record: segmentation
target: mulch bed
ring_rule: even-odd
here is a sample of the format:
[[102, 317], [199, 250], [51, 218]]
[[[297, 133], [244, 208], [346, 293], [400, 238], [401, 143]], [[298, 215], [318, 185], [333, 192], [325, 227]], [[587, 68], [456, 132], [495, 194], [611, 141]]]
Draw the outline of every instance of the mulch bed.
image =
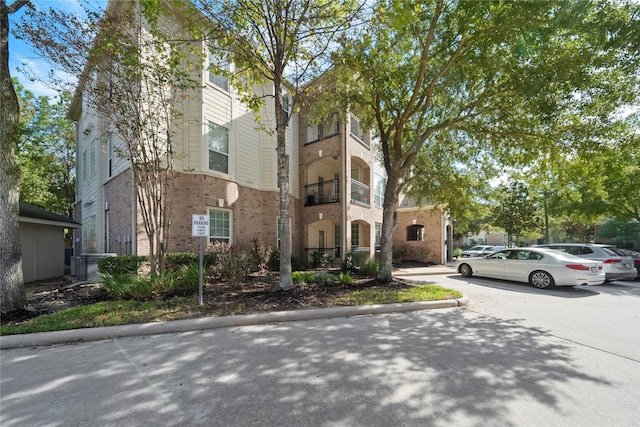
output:
[[[196, 304], [193, 313], [185, 313], [184, 318], [236, 314], [246, 314], [264, 312], [327, 307], [336, 305], [330, 301], [336, 297], [354, 290], [369, 289], [401, 289], [413, 286], [408, 282], [398, 278], [389, 283], [380, 283], [369, 278], [355, 276], [352, 284], [346, 285], [335, 283], [325, 285], [303, 283], [294, 285], [294, 289], [287, 291], [277, 290], [278, 273], [268, 272], [263, 274], [254, 273], [241, 283], [230, 283], [223, 281], [217, 281], [206, 283], [203, 290], [203, 307], [197, 306], [198, 289], [178, 296], [192, 296]], [[27, 309], [20, 310], [1, 315], [1, 325], [18, 324], [35, 317], [71, 307], [96, 303], [115, 299], [98, 284], [74, 284], [67, 278], [35, 283], [25, 285], [28, 302]], [[169, 301], [176, 295], [160, 295], [155, 298]]]

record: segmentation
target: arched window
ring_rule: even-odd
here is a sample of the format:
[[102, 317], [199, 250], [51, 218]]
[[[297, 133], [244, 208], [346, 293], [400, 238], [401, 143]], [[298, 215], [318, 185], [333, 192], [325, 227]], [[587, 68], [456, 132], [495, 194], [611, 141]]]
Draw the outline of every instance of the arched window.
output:
[[410, 241], [424, 241], [424, 226], [415, 224], [407, 227], [407, 240]]

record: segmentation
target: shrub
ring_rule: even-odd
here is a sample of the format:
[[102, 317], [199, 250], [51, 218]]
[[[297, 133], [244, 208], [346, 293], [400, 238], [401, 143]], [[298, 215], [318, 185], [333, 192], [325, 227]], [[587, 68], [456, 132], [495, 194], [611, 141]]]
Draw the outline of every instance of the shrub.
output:
[[[173, 293], [183, 291], [189, 291], [198, 289], [199, 285], [199, 264], [191, 264], [189, 265], [182, 265], [176, 269], [177, 271], [166, 272], [164, 276], [157, 279], [156, 286], [155, 285], [156, 290], [169, 293]], [[203, 271], [203, 282], [205, 282], [206, 276]]]
[[392, 264], [398, 264], [401, 262], [401, 258], [402, 252], [400, 249], [393, 249], [392, 252]]
[[322, 285], [327, 285], [334, 282], [334, 278], [331, 274], [326, 271], [320, 271], [315, 274], [312, 281], [315, 283]]
[[[275, 249], [272, 253], [268, 263], [269, 270], [274, 271], [279, 271], [280, 265], [280, 251]], [[301, 260], [296, 256], [292, 255], [291, 260], [292, 271], [297, 271], [303, 269], [303, 264]]]
[[214, 265], [214, 272], [221, 276], [225, 279], [233, 283], [239, 282], [245, 279], [249, 272], [253, 261], [250, 255], [240, 249], [232, 247], [225, 243], [217, 243], [212, 246], [212, 252], [216, 261]]
[[375, 277], [379, 271], [379, 262], [375, 261], [368, 261], [363, 264], [360, 269], [361, 273], [367, 276], [371, 277]]
[[315, 280], [315, 275], [313, 272], [299, 271], [294, 271], [292, 274], [292, 280], [294, 284], [305, 283], [313, 283]]
[[145, 299], [152, 295], [153, 291], [152, 283], [150, 279], [139, 276], [135, 274], [128, 273], [115, 275], [105, 274], [101, 274], [104, 281], [103, 288], [109, 293], [118, 297], [126, 297], [138, 299]]
[[312, 255], [311, 268], [324, 268], [331, 264], [333, 260], [329, 253], [317, 252], [313, 252]]
[[341, 271], [344, 272], [350, 272], [354, 269], [352, 254], [350, 253], [346, 253], [344, 258], [342, 262], [342, 266]]
[[121, 256], [102, 258], [97, 261], [99, 272], [103, 274], [114, 275], [137, 274], [140, 267], [148, 258], [144, 256]]
[[341, 272], [338, 279], [339, 282], [344, 285], [348, 285], [352, 284], [353, 280], [353, 277], [352, 277], [350, 272], [346, 271], [348, 272]]
[[257, 265], [257, 269], [261, 272], [267, 271], [269, 264], [273, 251], [273, 248], [262, 240], [255, 238], [251, 240], [253, 245], [252, 250], [252, 255]]

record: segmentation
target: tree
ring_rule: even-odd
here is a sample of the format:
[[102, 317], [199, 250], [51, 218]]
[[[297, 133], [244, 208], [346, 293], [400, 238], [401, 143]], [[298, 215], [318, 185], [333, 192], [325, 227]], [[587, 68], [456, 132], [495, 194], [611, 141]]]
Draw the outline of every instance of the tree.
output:
[[67, 92], [62, 92], [57, 102], [51, 104], [48, 96], [35, 97], [31, 92], [27, 91], [15, 80], [21, 111], [19, 147], [18, 151], [21, 174], [21, 187], [20, 200], [62, 215], [71, 216], [71, 207], [75, 198], [75, 129], [71, 121], [66, 116], [73, 96]]
[[[91, 111], [99, 116], [103, 123], [104, 139], [114, 138], [115, 153], [129, 160], [136, 188], [137, 200], [149, 244], [149, 257], [152, 277], [163, 274], [170, 242], [175, 178], [174, 161], [181, 153], [176, 152], [175, 137], [182, 124], [181, 103], [198, 84], [189, 75], [194, 63], [188, 58], [191, 52], [179, 25], [179, 12], [154, 0], [141, 1], [139, 11], [129, 3], [112, 2], [104, 13], [100, 11], [88, 12], [86, 16], [54, 9], [39, 11], [32, 10], [17, 34], [31, 42], [45, 58], [57, 65], [59, 69], [78, 78], [80, 82], [80, 89]], [[172, 14], [171, 19], [165, 19], [164, 14]]]
[[508, 234], [511, 243], [517, 245], [523, 233], [529, 232], [540, 228], [540, 221], [537, 215], [538, 209], [536, 202], [530, 195], [529, 189], [524, 183], [515, 181], [507, 185], [500, 186], [498, 193], [499, 200], [493, 214], [495, 225], [502, 227]]
[[[256, 110], [263, 104], [262, 99], [255, 92], [255, 85], [265, 82], [273, 82], [273, 92], [266, 95], [273, 99], [274, 105], [279, 195], [280, 289], [289, 290], [293, 288], [291, 261], [291, 231], [289, 221], [289, 163], [286, 148], [286, 128], [304, 89], [303, 85], [327, 65], [326, 56], [339, 34], [351, 24], [358, 11], [355, 0], [310, 0], [292, 1], [270, 0], [263, 1], [243, 0], [195, 0], [197, 7], [207, 18], [199, 27], [199, 33], [207, 35], [213, 49], [218, 51], [230, 62], [234, 63], [237, 73], [228, 73], [234, 85], [244, 96], [245, 102]], [[226, 70], [217, 69], [222, 73]]]
[[461, 141], [472, 155], [491, 157], [521, 167], [528, 164], [544, 147], [556, 144], [554, 132], [560, 112], [576, 104], [592, 102], [602, 93], [612, 93], [624, 100], [625, 89], [637, 88], [637, 73], [624, 73], [624, 67], [637, 60], [637, 55], [627, 61], [624, 52], [635, 47], [622, 42], [638, 24], [637, 6], [612, 2], [530, 2], [424, 1], [381, 0], [376, 3], [370, 26], [345, 41], [339, 60], [341, 87], [348, 105], [361, 110], [360, 117], [379, 137], [388, 178], [385, 192], [379, 280], [391, 281], [392, 243], [395, 229], [394, 214], [399, 202], [399, 195], [420, 179], [430, 180], [433, 176], [416, 173], [414, 167], [419, 155], [427, 157], [443, 138]]
[[24, 289], [21, 254], [19, 223], [19, 213], [20, 175], [17, 151], [17, 146], [19, 135], [19, 105], [10, 74], [9, 65], [9, 14], [14, 13], [26, 4], [29, 0], [17, 0], [8, 6], [5, 0], [0, 0], [0, 312], [4, 313], [24, 307], [26, 303], [26, 294]]

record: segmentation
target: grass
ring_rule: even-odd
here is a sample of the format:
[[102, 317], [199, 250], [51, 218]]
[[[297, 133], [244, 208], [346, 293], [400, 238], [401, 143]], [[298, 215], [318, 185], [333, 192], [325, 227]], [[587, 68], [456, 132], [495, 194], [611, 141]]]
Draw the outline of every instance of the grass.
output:
[[428, 285], [405, 289], [393, 290], [389, 289], [381, 290], [368, 290], [354, 291], [345, 296], [336, 299], [336, 302], [345, 305], [361, 305], [384, 304], [425, 301], [432, 301], [452, 299], [462, 297], [460, 292], [435, 285]]
[[[70, 308], [46, 315], [39, 316], [19, 325], [6, 325], [0, 326], [0, 335], [6, 335], [56, 331], [84, 328], [167, 321], [214, 315], [246, 314], [242, 306], [236, 306], [231, 312], [223, 313], [211, 313], [210, 309], [206, 311], [202, 310], [192, 297], [175, 297], [168, 300], [161, 300], [141, 301], [125, 300], [109, 301]], [[332, 301], [328, 301], [326, 305], [360, 305], [383, 304], [407, 302], [444, 300], [462, 297], [460, 292], [434, 285], [424, 285], [407, 289], [391, 290], [371, 290], [353, 291], [345, 296], [335, 297]]]

